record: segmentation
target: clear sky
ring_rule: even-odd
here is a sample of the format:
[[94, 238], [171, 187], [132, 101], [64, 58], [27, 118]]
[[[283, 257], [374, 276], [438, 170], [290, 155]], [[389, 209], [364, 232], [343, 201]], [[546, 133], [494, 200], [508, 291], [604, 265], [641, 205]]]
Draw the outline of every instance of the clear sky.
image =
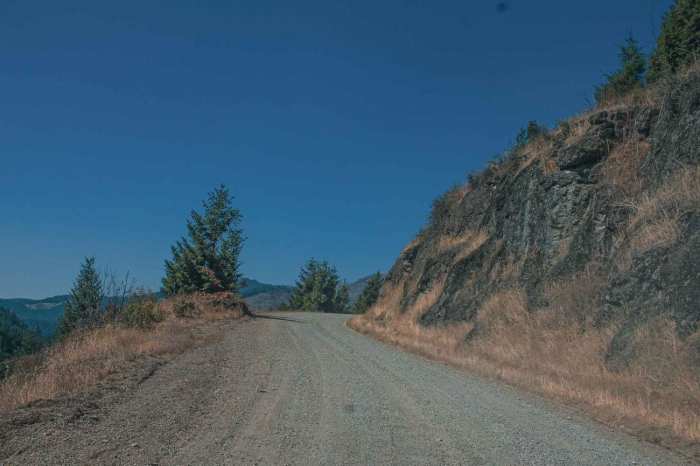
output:
[[170, 244], [183, 234], [185, 217], [219, 182], [228, 185], [245, 217], [243, 226], [248, 237], [243, 256], [244, 274], [271, 283], [292, 283], [301, 264], [310, 256], [330, 260], [348, 281], [390, 267], [399, 252], [425, 222], [432, 199], [505, 148], [528, 120], [535, 119], [549, 125], [590, 105], [592, 88], [616, 65], [617, 47], [631, 32], [648, 51], [670, 0], [603, 0], [419, 1], [415, 0], [331, 1], [63, 1], [1, 0], [0, 13], [0, 297], [40, 297], [67, 292], [84, 256], [95, 255], [99, 265], [120, 274], [130, 271], [142, 284], [157, 290]]

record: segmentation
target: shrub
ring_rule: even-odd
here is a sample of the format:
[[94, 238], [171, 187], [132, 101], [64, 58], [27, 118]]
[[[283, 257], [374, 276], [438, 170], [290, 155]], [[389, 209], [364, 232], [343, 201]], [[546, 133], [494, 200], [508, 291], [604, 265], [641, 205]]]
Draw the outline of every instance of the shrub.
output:
[[180, 318], [193, 318], [196, 314], [196, 306], [194, 302], [189, 300], [182, 300], [174, 304], [173, 310], [175, 315]]
[[515, 144], [512, 150], [517, 150], [524, 147], [529, 143], [536, 139], [536, 138], [547, 134], [547, 127], [540, 125], [536, 120], [532, 120], [528, 122], [526, 127], [521, 129], [517, 134]]
[[602, 85], [597, 87], [595, 91], [595, 96], [596, 102], [600, 105], [605, 103], [612, 99], [624, 96], [630, 92], [641, 87], [643, 83], [643, 78], [646, 67], [646, 60], [640, 49], [636, 40], [632, 37], [628, 37], [624, 44], [620, 48], [619, 56], [620, 64], [620, 68], [615, 72], [607, 76], [606, 82]]
[[132, 297], [123, 310], [121, 314], [121, 322], [126, 326], [144, 329], [151, 328], [156, 324], [164, 320], [164, 316], [160, 309], [156, 300], [152, 295], [141, 293], [137, 293]]

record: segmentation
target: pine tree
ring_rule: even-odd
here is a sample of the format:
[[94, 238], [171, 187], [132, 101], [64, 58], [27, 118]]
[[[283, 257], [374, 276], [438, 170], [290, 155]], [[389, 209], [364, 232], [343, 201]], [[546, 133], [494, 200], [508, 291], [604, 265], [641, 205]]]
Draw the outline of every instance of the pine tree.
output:
[[378, 272], [370, 277], [363, 291], [358, 298], [353, 307], [353, 313], [360, 314], [366, 312], [377, 301], [381, 287], [383, 283], [383, 279], [380, 272]]
[[652, 83], [660, 78], [676, 72], [700, 58], [700, 0], [677, 0], [666, 14], [662, 23], [660, 35], [657, 40], [657, 45], [651, 57], [648, 79]]
[[170, 295], [200, 291], [205, 292], [216, 292], [223, 291], [238, 292], [241, 276], [239, 272], [239, 259], [244, 239], [239, 227], [242, 218], [240, 211], [232, 207], [232, 199], [227, 188], [222, 185], [209, 194], [208, 198], [203, 204], [203, 214], [193, 210], [187, 223], [188, 237], [180, 239], [171, 249], [173, 258], [165, 261], [165, 276], [163, 280], [163, 287], [166, 293]]
[[622, 96], [635, 89], [640, 88], [643, 84], [643, 79], [646, 66], [646, 60], [636, 40], [630, 36], [620, 48], [619, 56], [620, 64], [620, 68], [615, 73], [608, 75], [606, 83], [596, 88], [595, 95], [596, 100], [599, 104], [603, 103], [609, 99]]
[[321, 262], [311, 259], [301, 268], [295, 288], [286, 307], [290, 309], [314, 312], [344, 312], [349, 300], [349, 290], [346, 297], [341, 285], [336, 269], [325, 261]]
[[350, 294], [348, 284], [344, 283], [337, 288], [336, 293], [334, 307], [335, 308], [333, 312], [341, 313], [345, 313], [349, 311], [350, 307]]
[[64, 314], [59, 325], [58, 334], [64, 336], [76, 329], [92, 326], [99, 324], [101, 319], [101, 305], [103, 297], [103, 288], [101, 278], [96, 270], [94, 257], [87, 257], [82, 264], [81, 269], [75, 281], [68, 300], [64, 309]]

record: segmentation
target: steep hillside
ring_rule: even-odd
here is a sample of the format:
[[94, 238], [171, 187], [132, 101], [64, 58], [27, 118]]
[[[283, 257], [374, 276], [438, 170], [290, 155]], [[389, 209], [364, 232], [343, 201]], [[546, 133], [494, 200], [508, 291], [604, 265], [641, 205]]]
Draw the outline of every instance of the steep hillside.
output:
[[700, 296], [700, 74], [698, 68], [599, 109], [595, 109], [560, 124], [556, 129], [534, 136], [461, 186], [436, 199], [429, 224], [402, 252], [387, 277], [378, 303], [368, 314], [353, 321], [351, 326], [437, 357], [454, 359], [459, 363], [551, 394], [583, 402], [657, 426], [669, 428], [684, 438], [700, 439], [698, 383]]

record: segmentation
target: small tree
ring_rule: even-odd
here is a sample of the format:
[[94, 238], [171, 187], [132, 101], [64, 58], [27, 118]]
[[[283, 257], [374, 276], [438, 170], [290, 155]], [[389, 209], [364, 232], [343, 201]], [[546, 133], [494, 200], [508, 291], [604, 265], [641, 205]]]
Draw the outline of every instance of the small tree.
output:
[[325, 261], [321, 262], [311, 259], [301, 268], [295, 288], [292, 293], [287, 308], [312, 312], [345, 312], [349, 299], [349, 290], [343, 290], [336, 269]]
[[381, 274], [378, 272], [371, 276], [362, 292], [353, 306], [353, 313], [360, 314], [366, 312], [377, 301], [381, 287], [383, 283], [383, 279]]
[[338, 287], [336, 291], [335, 302], [335, 312], [343, 313], [349, 312], [350, 308], [350, 294], [348, 284], [344, 283]]
[[81, 269], [75, 281], [68, 300], [64, 309], [64, 314], [59, 324], [58, 333], [60, 336], [64, 336], [76, 329], [92, 326], [99, 324], [101, 319], [101, 305], [103, 297], [103, 288], [101, 278], [95, 268], [95, 257], [87, 257], [82, 264]]
[[648, 81], [653, 82], [664, 76], [671, 74], [688, 65], [700, 58], [700, 0], [677, 0], [664, 17], [656, 48], [652, 54], [650, 61], [650, 68], [648, 76]]
[[227, 188], [222, 185], [209, 194], [208, 198], [203, 204], [203, 214], [193, 210], [187, 223], [188, 237], [180, 239], [172, 248], [172, 259], [164, 261], [166, 272], [163, 282], [164, 291], [170, 295], [200, 291], [205, 292], [214, 292], [223, 291], [238, 292], [241, 276], [239, 272], [239, 259], [244, 239], [239, 225], [242, 217], [239, 210], [232, 207], [232, 199]]
[[535, 120], [530, 120], [526, 127], [521, 129], [516, 136], [515, 144], [514, 145], [513, 150], [517, 150], [524, 147], [529, 143], [533, 141], [538, 137], [547, 134], [547, 128], [541, 125]]
[[630, 36], [620, 48], [619, 56], [620, 64], [620, 68], [614, 73], [607, 76], [607, 81], [602, 85], [597, 87], [595, 93], [595, 98], [598, 104], [605, 103], [608, 99], [619, 97], [624, 95], [635, 89], [640, 88], [643, 84], [643, 78], [646, 67], [646, 60], [636, 40]]

